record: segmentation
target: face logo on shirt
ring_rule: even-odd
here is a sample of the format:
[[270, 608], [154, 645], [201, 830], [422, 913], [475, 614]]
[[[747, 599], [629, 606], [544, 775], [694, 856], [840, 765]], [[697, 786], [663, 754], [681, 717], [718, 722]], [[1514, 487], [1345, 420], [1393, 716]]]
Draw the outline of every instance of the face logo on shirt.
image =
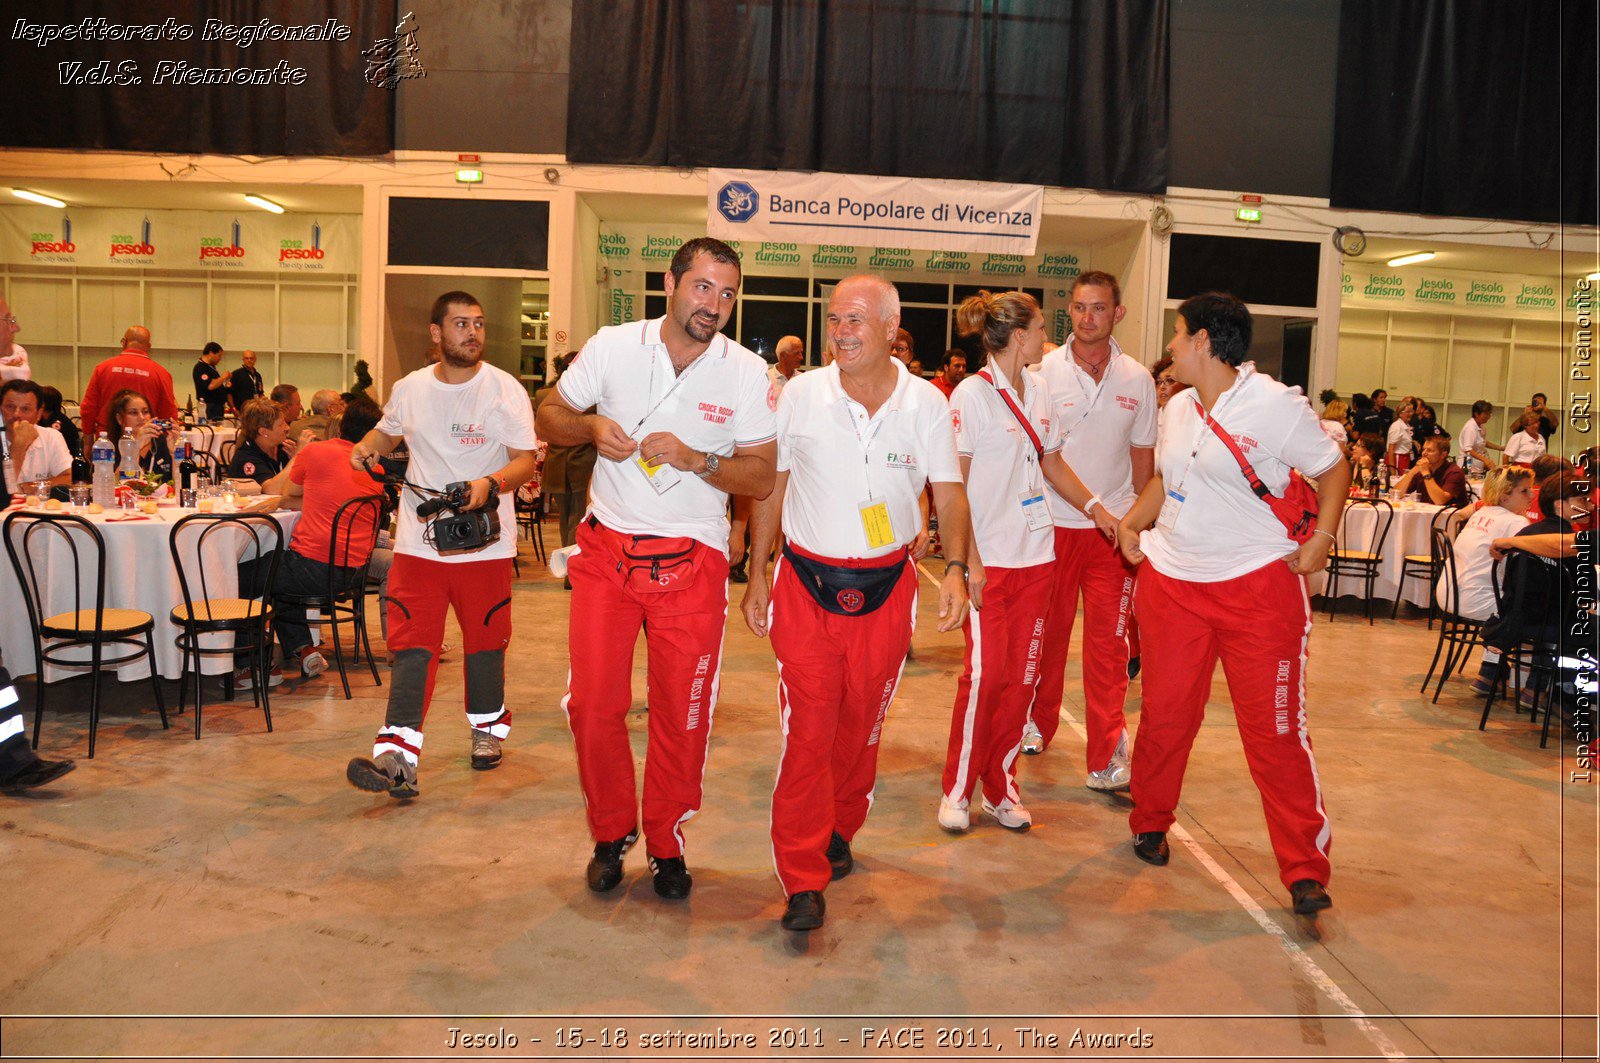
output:
[[891, 453], [885, 454], [885, 463], [888, 468], [912, 471], [917, 471], [917, 460], [915, 455], [906, 453]]
[[776, 411], [778, 406], [781, 389], [780, 385], [776, 381], [769, 383], [769, 388], [767, 394], [767, 403], [770, 411]]
[[864, 607], [865, 601], [864, 596], [860, 591], [853, 589], [845, 589], [836, 593], [836, 600], [841, 609], [846, 613], [851, 614], [857, 613]]
[[1116, 398], [1119, 405], [1124, 409], [1131, 412], [1135, 412], [1139, 407], [1139, 401], [1137, 397], [1122, 395], [1118, 395]]
[[480, 422], [451, 423], [450, 431], [452, 436], [460, 446], [470, 446], [481, 445], [487, 443], [486, 426]]
[[733, 409], [711, 403], [701, 402], [696, 405], [706, 423], [725, 424], [734, 413]]

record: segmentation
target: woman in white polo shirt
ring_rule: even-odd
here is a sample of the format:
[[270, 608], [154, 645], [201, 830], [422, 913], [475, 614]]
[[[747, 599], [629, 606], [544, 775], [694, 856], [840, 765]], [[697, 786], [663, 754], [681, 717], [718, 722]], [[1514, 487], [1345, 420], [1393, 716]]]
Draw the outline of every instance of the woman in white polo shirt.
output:
[[1514, 464], [1531, 466], [1534, 461], [1546, 453], [1547, 445], [1539, 430], [1539, 415], [1530, 409], [1523, 412], [1514, 426], [1514, 434], [1508, 439], [1504, 449], [1505, 462]]
[[[1140, 568], [1135, 595], [1144, 644], [1143, 709], [1133, 751], [1131, 828], [1137, 856], [1160, 866], [1170, 859], [1166, 839], [1219, 657], [1224, 667], [1247, 762], [1261, 795], [1272, 844], [1296, 911], [1309, 914], [1328, 906], [1330, 828], [1307, 732], [1304, 673], [1311, 618], [1303, 575], [1326, 567], [1351, 476], [1338, 447], [1324, 432], [1304, 395], [1256, 371], [1245, 359], [1252, 335], [1252, 317], [1243, 303], [1229, 295], [1207, 292], [1179, 306], [1172, 343], [1173, 372], [1191, 388], [1176, 395], [1164, 410], [1154, 476], [1118, 529], [1124, 555]], [[1268, 492], [1283, 498], [1295, 471], [1318, 479], [1319, 514], [1311, 538], [1297, 546], [1268, 502], [1255, 494], [1224, 434], [1232, 441]]]
[[[1025, 292], [981, 292], [957, 307], [957, 325], [962, 335], [978, 335], [989, 360], [984, 369], [963, 379], [950, 396], [950, 413], [971, 513], [973, 548], [988, 572], [981, 612], [971, 611], [964, 627], [967, 654], [955, 701], [938, 819], [944, 829], [960, 833], [970, 826], [968, 806], [973, 789], [981, 783], [983, 809], [1009, 830], [1026, 830], [1032, 823], [1031, 813], [1022, 805], [1013, 774], [1038, 674], [1038, 660], [1054, 569], [1054, 526], [1044, 488], [1046, 483], [1081, 511], [1093, 496], [1060, 456], [1061, 441], [1053, 421], [1047, 386], [1023, 367], [1040, 359], [1045, 321], [1036, 301]], [[1090, 515], [1110, 539], [1115, 521], [1097, 504]]]
[[[1514, 536], [1529, 525], [1528, 512], [1534, 499], [1533, 473], [1529, 468], [1507, 465], [1490, 470], [1483, 486], [1483, 503], [1463, 525], [1453, 544], [1454, 566], [1441, 571], [1436, 584], [1437, 600], [1461, 616], [1480, 621], [1492, 620], [1497, 611], [1493, 582], [1495, 563], [1490, 547], [1495, 539]], [[1487, 694], [1500, 667], [1500, 651], [1485, 645], [1479, 676], [1474, 680], [1473, 689], [1480, 694]]]

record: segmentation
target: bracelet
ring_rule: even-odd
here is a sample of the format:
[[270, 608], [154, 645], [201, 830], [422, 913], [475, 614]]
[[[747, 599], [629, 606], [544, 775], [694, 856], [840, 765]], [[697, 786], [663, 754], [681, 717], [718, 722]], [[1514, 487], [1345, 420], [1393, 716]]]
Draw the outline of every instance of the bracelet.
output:
[[946, 575], [953, 568], [958, 568], [962, 570], [964, 581], [970, 577], [970, 570], [965, 562], [961, 561], [947, 561], [946, 570]]
[[1084, 515], [1090, 515], [1092, 508], [1098, 505], [1104, 508], [1104, 504], [1100, 497], [1096, 495], [1090, 497], [1083, 508]]
[[1313, 529], [1313, 534], [1320, 534], [1328, 536], [1333, 543], [1337, 546], [1337, 539], [1334, 534], [1319, 528]]

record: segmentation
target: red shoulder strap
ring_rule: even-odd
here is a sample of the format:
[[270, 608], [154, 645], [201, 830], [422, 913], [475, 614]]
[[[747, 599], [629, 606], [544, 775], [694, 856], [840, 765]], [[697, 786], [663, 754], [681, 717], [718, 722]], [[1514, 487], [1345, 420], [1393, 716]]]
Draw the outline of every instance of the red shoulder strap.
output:
[[1238, 463], [1254, 494], [1263, 499], [1269, 498], [1270, 492], [1260, 480], [1252, 466], [1230, 434], [1207, 412], [1197, 398], [1193, 399], [1197, 411], [1211, 429], [1225, 445]]

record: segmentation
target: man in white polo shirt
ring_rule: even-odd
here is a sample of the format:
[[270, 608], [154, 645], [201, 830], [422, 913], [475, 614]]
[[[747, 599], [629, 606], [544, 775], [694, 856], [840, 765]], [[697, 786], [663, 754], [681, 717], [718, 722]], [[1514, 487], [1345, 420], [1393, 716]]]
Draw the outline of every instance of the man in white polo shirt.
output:
[[0, 457], [4, 464], [4, 485], [7, 492], [20, 493], [26, 484], [43, 480], [53, 485], [67, 483], [73, 458], [61, 434], [55, 429], [38, 424], [42, 411], [41, 386], [31, 380], [16, 379], [0, 384], [0, 420], [4, 421], [0, 435]]
[[[783, 927], [808, 932], [824, 922], [824, 888], [853, 869], [851, 842], [870, 810], [881, 733], [915, 626], [918, 573], [908, 554], [923, 525], [918, 502], [930, 481], [945, 524], [946, 570], [940, 593], [941, 632], [957, 628], [965, 618], [968, 516], [948, 408], [937, 388], [905, 371], [891, 353], [900, 314], [895, 286], [874, 275], [841, 280], [830, 297], [826, 322], [835, 362], [789, 384], [780, 400], [777, 419], [779, 469], [773, 493], [753, 507], [752, 554], [758, 559], [741, 606], [747, 624], [759, 638], [770, 634], [779, 666], [780, 718], [784, 741], [773, 799], [771, 830], [776, 871], [788, 900]], [[764, 560], [777, 537], [780, 512], [785, 545], [770, 589]]]
[[589, 516], [580, 525], [568, 572], [573, 588], [569, 630], [571, 665], [565, 708], [574, 737], [594, 850], [586, 875], [591, 891], [607, 892], [622, 882], [622, 857], [637, 839], [642, 816], [626, 722], [634, 647], [641, 624], [646, 628], [650, 705], [642, 822], [655, 890], [662, 898], [683, 899], [691, 890], [681, 826], [699, 810], [707, 744], [717, 697], [727, 602], [728, 495], [767, 496], [774, 482], [776, 388], [767, 380], [765, 360], [719, 333], [732, 313], [742, 275], [737, 254], [722, 241], [697, 237], [677, 250], [665, 279], [666, 317], [604, 328], [587, 343], [537, 413], [541, 434], [557, 446], [594, 442], [599, 455], [591, 484]]
[[[1088, 787], [1106, 792], [1128, 789], [1128, 761], [1124, 703], [1129, 681], [1127, 630], [1134, 575], [1118, 549], [1096, 528], [1094, 520], [1050, 490], [1050, 511], [1054, 522], [1056, 572], [1040, 661], [1040, 676], [1022, 750], [1037, 754], [1052, 742], [1059, 722], [1066, 660], [1081, 589], [1085, 624], [1082, 642], [1082, 672], [1086, 707]], [[1147, 369], [1123, 352], [1111, 333], [1126, 313], [1115, 276], [1092, 270], [1075, 279], [1069, 310], [1074, 330], [1065, 345], [1045, 355], [1039, 369], [1052, 399], [1053, 417], [1063, 441], [1062, 456], [1093, 493], [1089, 508], [1103, 506], [1119, 521], [1152, 475], [1157, 409], [1153, 379]]]

